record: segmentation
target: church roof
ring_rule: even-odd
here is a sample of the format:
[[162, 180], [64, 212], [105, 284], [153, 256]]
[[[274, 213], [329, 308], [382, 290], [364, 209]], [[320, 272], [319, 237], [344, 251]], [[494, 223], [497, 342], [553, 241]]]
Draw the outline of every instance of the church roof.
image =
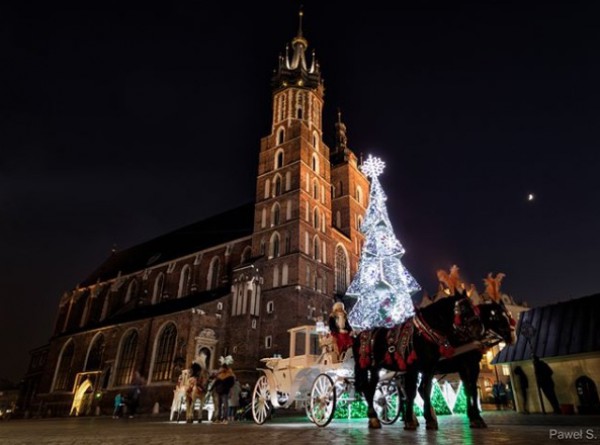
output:
[[254, 221], [254, 203], [249, 203], [176, 230], [151, 240], [122, 251], [115, 252], [95, 271], [80, 285], [87, 286], [117, 277], [120, 273], [124, 275], [145, 269], [153, 265], [162, 263], [212, 247], [220, 245], [252, 234]]
[[201, 305], [218, 299], [229, 294], [231, 289], [227, 286], [223, 286], [212, 290], [195, 292], [187, 296], [163, 301], [159, 304], [143, 304], [135, 306], [130, 309], [114, 314], [99, 322], [94, 322], [82, 327], [76, 327], [60, 334], [56, 337], [70, 336], [78, 332], [82, 332], [100, 328], [106, 326], [149, 319], [155, 317], [181, 312], [195, 308]]
[[[537, 308], [522, 313], [517, 330], [517, 342], [513, 345], [505, 347], [495, 358], [492, 363], [496, 364], [527, 360], [532, 359], [532, 353], [541, 358], [564, 356], [596, 352], [600, 352], [600, 337], [598, 333], [600, 329], [600, 293], [590, 296]], [[531, 339], [533, 350], [529, 346], [527, 336], [522, 334], [528, 329], [534, 333]]]

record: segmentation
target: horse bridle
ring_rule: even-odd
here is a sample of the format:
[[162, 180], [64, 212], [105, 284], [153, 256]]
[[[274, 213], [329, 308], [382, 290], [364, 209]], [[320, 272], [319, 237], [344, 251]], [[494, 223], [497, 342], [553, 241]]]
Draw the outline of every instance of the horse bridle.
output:
[[[469, 330], [475, 320], [479, 321], [481, 325], [481, 329], [477, 337], [483, 337], [485, 332], [485, 326], [481, 320], [479, 308], [473, 304], [470, 298], [466, 297], [455, 302], [453, 327], [456, 332], [465, 336], [466, 337], [471, 337]], [[469, 316], [465, 321], [463, 318], [463, 309], [465, 302], [471, 310], [473, 315]], [[471, 340], [478, 340], [476, 337]]]
[[[490, 328], [483, 331], [489, 333], [482, 340], [482, 344], [487, 347], [492, 347], [502, 342], [506, 342], [505, 338], [493, 329]], [[515, 329], [516, 322], [509, 311], [502, 302], [498, 304], [502, 309], [502, 315], [508, 322], [510, 326], [511, 333], [514, 333]]]

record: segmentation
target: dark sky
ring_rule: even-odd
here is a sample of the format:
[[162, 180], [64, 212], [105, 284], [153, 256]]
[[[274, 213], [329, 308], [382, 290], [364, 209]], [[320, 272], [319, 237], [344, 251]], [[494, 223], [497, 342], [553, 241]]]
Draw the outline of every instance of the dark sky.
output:
[[[0, 6], [0, 341], [0, 376], [17, 381], [26, 369], [29, 350], [49, 340], [60, 294], [74, 287], [107, 257], [114, 243], [122, 249], [253, 199], [259, 141], [270, 129], [270, 77], [279, 53], [296, 33], [298, 2], [279, 1], [233, 6], [228, 2], [164, 3], [156, 10], [148, 3], [140, 9], [83, 2], [72, 8], [26, 2]], [[326, 84], [325, 138], [331, 147], [336, 106], [342, 108], [351, 147], [358, 153], [380, 155], [389, 165], [381, 178], [395, 232], [408, 251], [403, 262], [424, 287], [435, 291], [435, 269], [458, 264], [466, 277], [477, 283], [490, 271], [505, 271], [504, 290], [534, 306], [599, 292], [600, 252], [600, 153], [600, 31], [595, 1], [535, 4], [527, 2], [386, 2], [373, 0], [356, 7], [345, 1], [305, 1], [305, 34], [320, 61]]]

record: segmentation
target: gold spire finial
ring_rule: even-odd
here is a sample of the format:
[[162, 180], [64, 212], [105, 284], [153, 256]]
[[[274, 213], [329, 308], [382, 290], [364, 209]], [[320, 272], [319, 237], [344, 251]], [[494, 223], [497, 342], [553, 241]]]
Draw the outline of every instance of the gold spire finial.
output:
[[300, 5], [299, 14], [299, 24], [298, 33], [297, 37], [303, 37], [302, 27], [303, 11], [303, 7], [304, 6]]

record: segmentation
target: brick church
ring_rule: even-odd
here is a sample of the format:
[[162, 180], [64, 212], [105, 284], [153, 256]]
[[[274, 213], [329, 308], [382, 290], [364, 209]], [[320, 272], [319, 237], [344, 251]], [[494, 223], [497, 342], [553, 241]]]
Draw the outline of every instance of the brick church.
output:
[[146, 378], [140, 410], [148, 413], [157, 402], [162, 410], [172, 402], [174, 384], [181, 370], [202, 359], [210, 369], [218, 368], [218, 357], [231, 354], [235, 361], [233, 368], [242, 383], [253, 383], [262, 357], [289, 354], [288, 328], [314, 323], [319, 316], [327, 316], [336, 297], [343, 295], [357, 269], [363, 239], [358, 229], [364, 215], [369, 194], [369, 182], [359, 170], [356, 155], [347, 147], [346, 129], [339, 116], [335, 130], [336, 145], [332, 150], [323, 141], [322, 115], [324, 104], [324, 86], [318, 62], [307, 54], [308, 43], [300, 27], [285, 55], [280, 57], [272, 81], [272, 131], [260, 141], [255, 201], [113, 254], [86, 279], [60, 299], [55, 327], [48, 345], [34, 350], [24, 388], [23, 408], [45, 415], [75, 414], [110, 413], [115, 393], [127, 391], [137, 370]]

